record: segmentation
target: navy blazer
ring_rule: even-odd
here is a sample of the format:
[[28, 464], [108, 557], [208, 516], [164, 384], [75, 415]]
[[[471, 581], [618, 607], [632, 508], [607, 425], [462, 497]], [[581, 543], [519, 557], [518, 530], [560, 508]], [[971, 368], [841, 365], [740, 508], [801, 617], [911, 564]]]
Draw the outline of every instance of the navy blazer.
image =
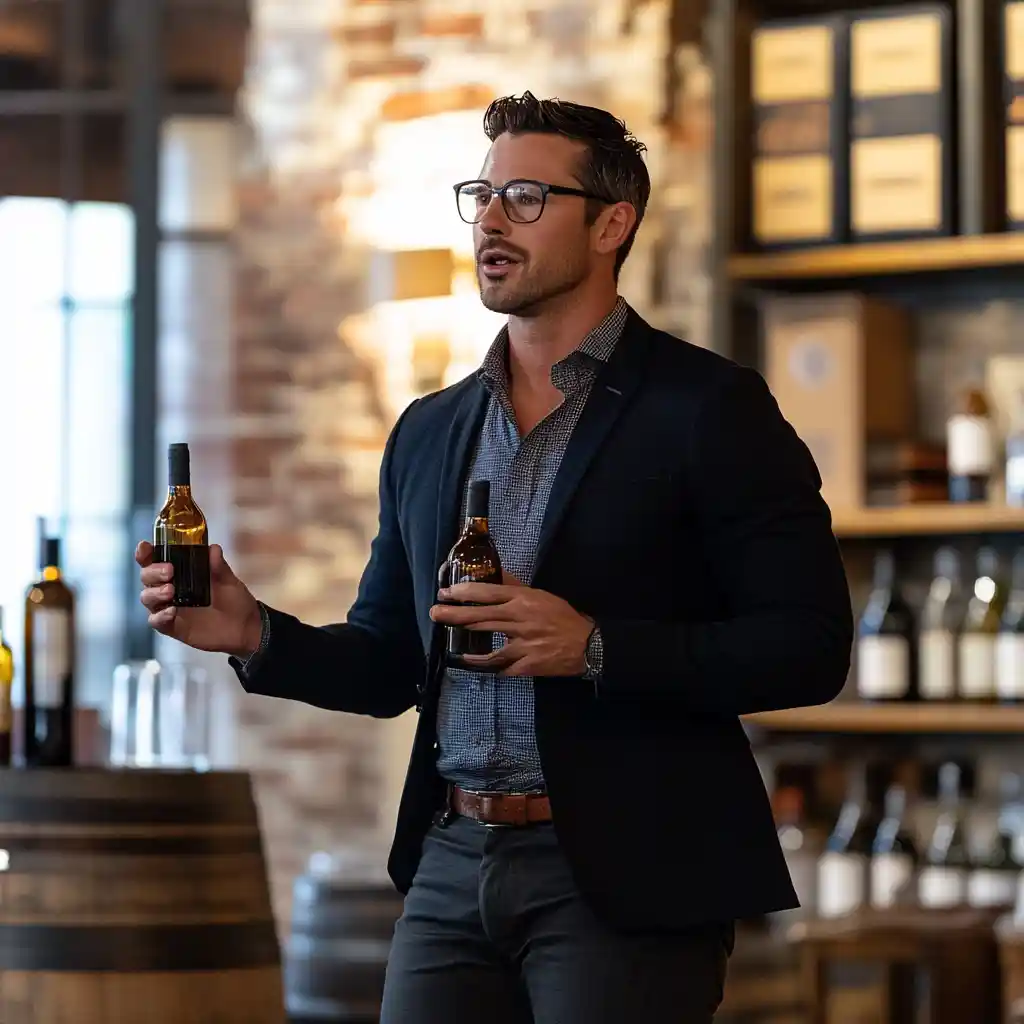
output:
[[[536, 678], [535, 729], [556, 830], [581, 893], [608, 923], [625, 929], [676, 927], [752, 916], [797, 906], [763, 781], [739, 716], [758, 711], [824, 703], [836, 697], [848, 675], [854, 625], [848, 587], [816, 466], [757, 372], [654, 329], [632, 310], [612, 358], [601, 368], [553, 484], [539, 545], [533, 586], [558, 594], [601, 624], [605, 669], [598, 685], [576, 678]], [[244, 684], [246, 690], [352, 713], [391, 718], [415, 706], [420, 714], [388, 868], [399, 891], [407, 891], [445, 788], [436, 771], [436, 707], [441, 675], [442, 629], [429, 619], [439, 567], [457, 536], [459, 501], [489, 395], [475, 375], [409, 405], [390, 434], [381, 465], [379, 528], [347, 622], [317, 628], [270, 608], [271, 639], [264, 657]]]

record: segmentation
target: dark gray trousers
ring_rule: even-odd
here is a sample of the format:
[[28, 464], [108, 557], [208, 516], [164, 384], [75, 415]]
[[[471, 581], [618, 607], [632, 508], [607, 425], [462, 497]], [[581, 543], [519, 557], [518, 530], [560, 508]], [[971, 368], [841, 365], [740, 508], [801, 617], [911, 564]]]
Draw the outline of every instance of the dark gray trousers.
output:
[[457, 817], [444, 827], [433, 826], [425, 839], [422, 859], [392, 941], [380, 1024], [710, 1024], [722, 996], [733, 931], [732, 923], [669, 934], [622, 936], [597, 921], [578, 894], [551, 825], [489, 829], [469, 819]]

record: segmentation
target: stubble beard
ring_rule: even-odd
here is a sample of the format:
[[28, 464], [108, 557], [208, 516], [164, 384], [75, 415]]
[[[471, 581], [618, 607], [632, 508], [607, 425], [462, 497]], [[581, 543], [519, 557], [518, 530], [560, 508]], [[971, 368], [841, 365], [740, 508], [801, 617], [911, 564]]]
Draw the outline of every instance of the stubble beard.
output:
[[555, 281], [544, 282], [524, 281], [517, 286], [508, 286], [503, 282], [491, 282], [478, 275], [481, 301], [485, 308], [495, 313], [525, 317], [536, 315], [552, 300], [573, 290], [584, 280], [586, 270], [582, 267], [571, 267]]

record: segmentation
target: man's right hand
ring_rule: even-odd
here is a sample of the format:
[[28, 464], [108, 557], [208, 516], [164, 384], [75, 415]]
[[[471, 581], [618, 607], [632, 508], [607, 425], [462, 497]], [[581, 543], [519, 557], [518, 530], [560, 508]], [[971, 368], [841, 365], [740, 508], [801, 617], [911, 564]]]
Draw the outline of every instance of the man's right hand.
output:
[[170, 604], [173, 594], [173, 568], [169, 563], [154, 563], [155, 550], [152, 544], [142, 540], [137, 547], [134, 557], [141, 568], [140, 577], [143, 587], [140, 598], [149, 615], [149, 625], [159, 633], [173, 638], [195, 649], [230, 654], [244, 659], [258, 648], [263, 630], [258, 604], [254, 596], [232, 571], [225, 559], [220, 544], [210, 546], [211, 605], [204, 608], [178, 608]]

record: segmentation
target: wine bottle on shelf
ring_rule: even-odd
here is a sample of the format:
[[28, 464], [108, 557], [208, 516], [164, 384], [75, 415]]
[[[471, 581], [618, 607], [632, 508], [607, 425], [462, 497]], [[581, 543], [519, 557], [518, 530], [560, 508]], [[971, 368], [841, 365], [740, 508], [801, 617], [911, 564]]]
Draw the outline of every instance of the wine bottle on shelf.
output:
[[972, 387], [963, 396], [960, 409], [947, 420], [947, 460], [949, 483], [949, 501], [954, 502], [986, 502], [989, 498], [989, 488], [994, 469], [995, 455], [994, 429], [988, 401], [983, 391]]
[[934, 563], [934, 575], [920, 616], [918, 654], [918, 692], [922, 701], [950, 701], [956, 699], [958, 691], [956, 678], [957, 656], [957, 633], [963, 621], [966, 602], [961, 580], [959, 556], [955, 548], [943, 547], [936, 552]]
[[[462, 582], [501, 583], [503, 576], [500, 558], [488, 528], [490, 492], [490, 480], [475, 480], [470, 483], [465, 523], [461, 535], [453, 546], [443, 567], [440, 581], [443, 586], [451, 586]], [[474, 630], [458, 627], [446, 627], [448, 635], [446, 653], [447, 664], [457, 667], [463, 665], [463, 655], [487, 655], [493, 650], [494, 636], [492, 632]]]
[[779, 786], [773, 794], [772, 802], [778, 837], [800, 905], [791, 911], [780, 912], [774, 916], [774, 922], [783, 927], [814, 913], [816, 902], [817, 858], [805, 826], [805, 805], [804, 792], [798, 785]]
[[963, 821], [960, 794], [960, 768], [955, 762], [946, 762], [939, 768], [939, 800], [940, 810], [919, 876], [918, 885], [918, 898], [921, 905], [928, 908], [951, 908], [964, 904], [967, 894], [967, 883], [970, 860]]
[[870, 873], [870, 898], [872, 907], [883, 908], [894, 906], [902, 891], [912, 882], [917, 862], [917, 853], [914, 841], [905, 822], [906, 808], [906, 791], [901, 785], [891, 785], [886, 793], [883, 818], [874, 837]]
[[865, 766], [860, 766], [851, 776], [846, 797], [832, 832], [818, 861], [817, 882], [817, 903], [819, 916], [825, 918], [841, 917], [858, 910], [868, 898], [868, 871], [875, 830], [874, 814], [869, 799]]
[[894, 555], [890, 550], [880, 550], [875, 557], [873, 587], [858, 626], [857, 649], [857, 692], [862, 699], [870, 701], [907, 701], [916, 698], [912, 652], [913, 616], [896, 580]]
[[205, 516], [193, 498], [190, 475], [190, 455], [187, 443], [172, 443], [168, 449], [168, 490], [165, 502], [154, 522], [154, 561], [170, 563], [173, 567], [173, 592], [172, 605], [180, 607], [207, 607], [211, 601], [211, 587], [208, 532]]
[[1019, 508], [1024, 507], [1024, 389], [1016, 393], [1005, 445], [1005, 500], [1008, 505]]
[[973, 701], [993, 701], [996, 697], [996, 640], [999, 633], [1005, 602], [1004, 588], [1000, 582], [998, 556], [993, 548], [983, 547], [978, 551], [976, 576], [960, 632], [958, 646], [958, 682], [960, 698]]
[[1014, 907], [1022, 867], [1016, 856], [1015, 845], [1016, 829], [1014, 820], [1019, 799], [1020, 779], [1016, 773], [1005, 772], [1000, 779], [1000, 808], [997, 827], [972, 865], [967, 885], [967, 902], [974, 907]]
[[14, 673], [14, 661], [12, 649], [6, 642], [3, 627], [3, 610], [0, 608], [0, 767], [10, 766], [13, 746], [12, 740], [13, 722], [12, 692]]
[[1015, 554], [1012, 565], [1011, 588], [995, 642], [995, 685], [996, 695], [999, 700], [1009, 702], [1024, 701], [1024, 548], [1019, 548]]
[[25, 675], [23, 721], [23, 754], [26, 765], [42, 767], [70, 767], [74, 762], [73, 718], [75, 698], [74, 683], [75, 661], [75, 594], [62, 578], [59, 538], [43, 537], [41, 557], [41, 577], [28, 588], [25, 603]]

